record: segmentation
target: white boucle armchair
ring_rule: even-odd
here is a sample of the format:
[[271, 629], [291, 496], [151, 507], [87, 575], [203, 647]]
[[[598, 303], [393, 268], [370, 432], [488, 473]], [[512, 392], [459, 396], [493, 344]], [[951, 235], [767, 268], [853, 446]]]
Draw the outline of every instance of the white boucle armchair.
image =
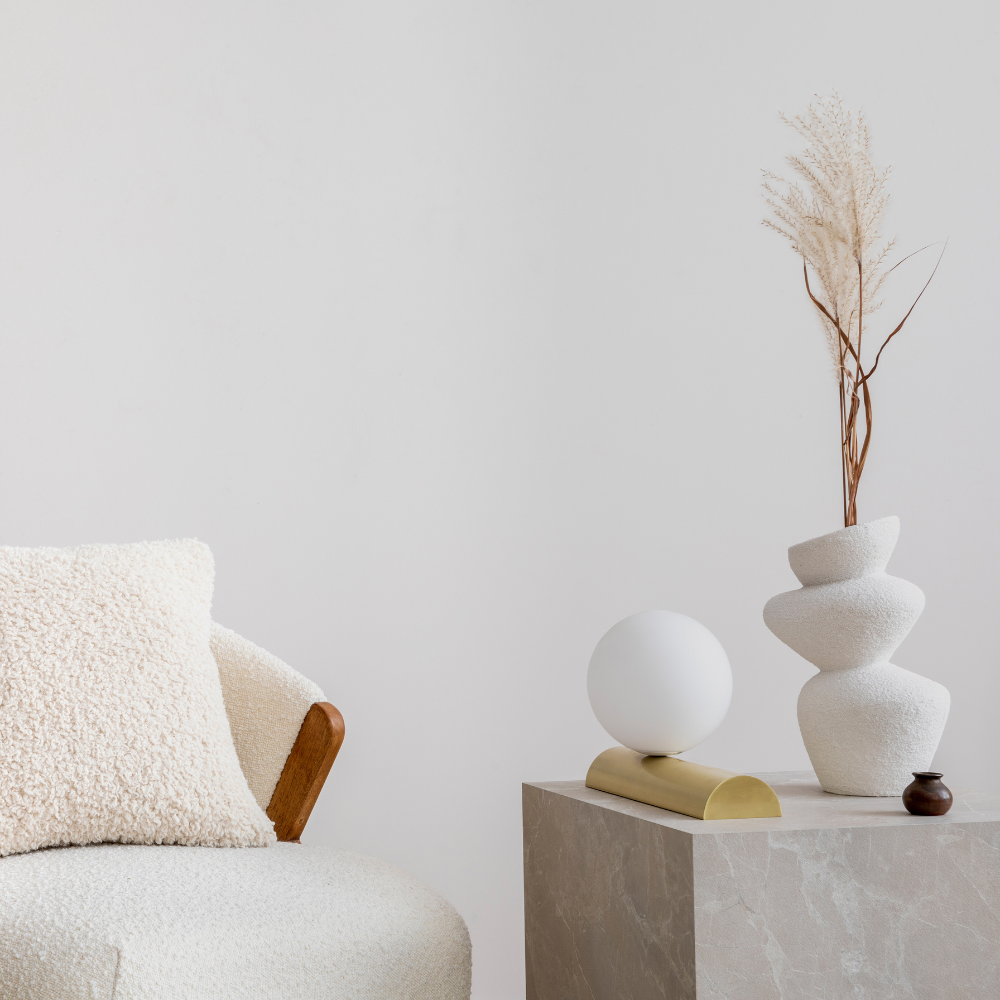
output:
[[345, 734], [343, 719], [315, 685], [281, 661], [231, 631], [215, 625], [211, 639], [237, 754], [253, 795], [274, 822], [279, 844], [269, 848], [214, 848], [109, 844], [48, 849], [0, 858], [0, 1000], [323, 1000], [469, 1000], [471, 979], [471, 951], [466, 924], [450, 904], [413, 877], [381, 861], [348, 852], [299, 845], [298, 840]]

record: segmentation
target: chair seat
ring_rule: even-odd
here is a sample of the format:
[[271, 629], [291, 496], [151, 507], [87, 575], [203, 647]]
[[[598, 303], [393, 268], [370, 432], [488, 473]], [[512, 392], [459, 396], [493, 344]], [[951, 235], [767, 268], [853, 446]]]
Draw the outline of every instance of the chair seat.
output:
[[406, 873], [383, 862], [352, 853], [292, 844], [240, 849], [105, 845], [44, 850], [0, 859], [0, 999], [9, 1000], [204, 1000], [214, 999], [293, 1000], [357, 998], [376, 1000], [469, 1000], [471, 972], [470, 942], [464, 921], [444, 899]]

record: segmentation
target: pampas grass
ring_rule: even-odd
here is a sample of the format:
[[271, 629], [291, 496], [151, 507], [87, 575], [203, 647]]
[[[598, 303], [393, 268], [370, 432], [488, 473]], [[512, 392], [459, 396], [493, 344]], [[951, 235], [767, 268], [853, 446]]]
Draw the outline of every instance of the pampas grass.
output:
[[[857, 492], [869, 449], [872, 427], [872, 405], [868, 383], [888, 342], [901, 330], [927, 285], [902, 319], [883, 342], [868, 370], [862, 364], [867, 320], [881, 307], [879, 292], [891, 269], [884, 266], [895, 241], [882, 241], [880, 229], [888, 199], [887, 184], [889, 169], [879, 170], [871, 159], [869, 130], [862, 114], [851, 114], [836, 93], [830, 98], [819, 98], [802, 116], [780, 118], [806, 141], [804, 152], [786, 159], [794, 179], [789, 182], [766, 170], [763, 183], [765, 200], [772, 213], [763, 223], [787, 239], [802, 261], [806, 291], [820, 319], [828, 341], [839, 391], [844, 524], [848, 527], [857, 523]], [[864, 411], [864, 437], [859, 437], [859, 418]]]

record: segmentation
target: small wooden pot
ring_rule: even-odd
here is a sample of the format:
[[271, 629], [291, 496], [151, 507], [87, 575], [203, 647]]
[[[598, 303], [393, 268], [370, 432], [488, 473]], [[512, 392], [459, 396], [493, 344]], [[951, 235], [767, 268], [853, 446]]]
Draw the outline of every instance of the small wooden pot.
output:
[[912, 815], [937, 816], [947, 814], [953, 803], [953, 795], [941, 780], [943, 774], [936, 772], [912, 772], [914, 780], [902, 793], [903, 804]]

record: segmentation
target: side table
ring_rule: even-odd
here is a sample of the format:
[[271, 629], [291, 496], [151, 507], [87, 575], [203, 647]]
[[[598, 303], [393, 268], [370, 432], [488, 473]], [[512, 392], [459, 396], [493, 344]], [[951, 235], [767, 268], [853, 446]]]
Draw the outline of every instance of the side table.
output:
[[955, 790], [954, 808], [944, 817], [910, 817], [898, 799], [849, 797], [824, 793], [811, 772], [757, 774], [778, 792], [784, 815], [780, 818], [702, 821], [592, 789], [580, 781], [526, 783], [523, 788], [527, 1000], [840, 1000], [851, 997], [885, 1000], [995, 1000], [1000, 997], [1000, 798]]

